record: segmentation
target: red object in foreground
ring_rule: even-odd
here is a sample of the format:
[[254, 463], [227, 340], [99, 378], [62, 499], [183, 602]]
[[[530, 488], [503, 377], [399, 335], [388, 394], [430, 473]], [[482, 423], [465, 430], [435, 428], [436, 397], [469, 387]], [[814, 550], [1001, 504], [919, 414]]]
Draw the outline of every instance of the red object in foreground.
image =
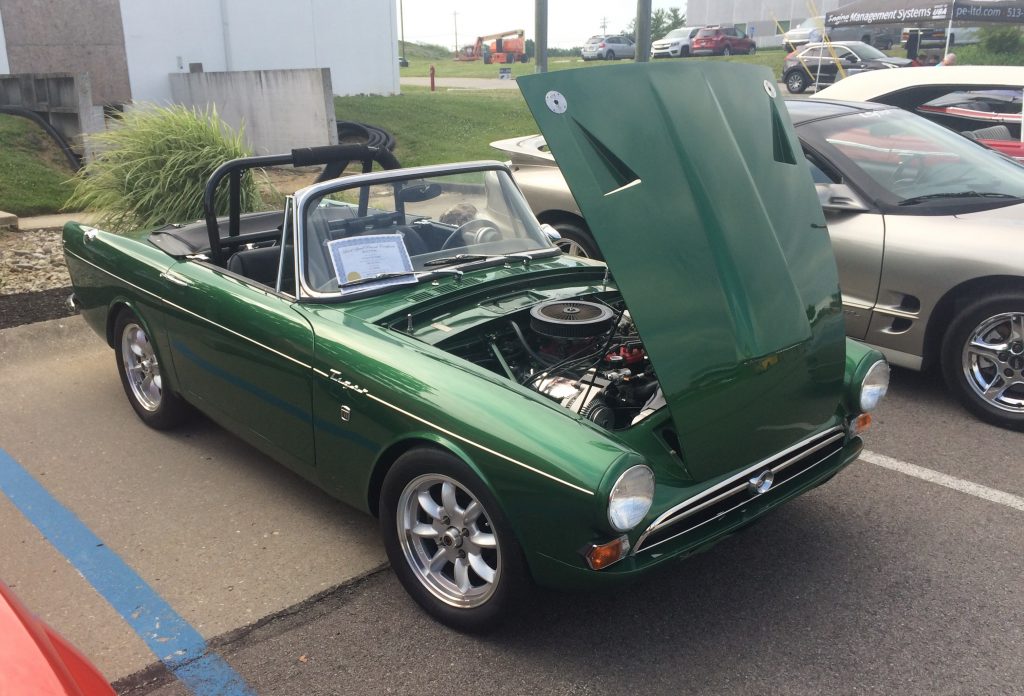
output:
[[0, 583], [0, 696], [86, 696], [115, 694], [106, 679], [81, 653], [54, 630], [30, 612], [4, 583]]

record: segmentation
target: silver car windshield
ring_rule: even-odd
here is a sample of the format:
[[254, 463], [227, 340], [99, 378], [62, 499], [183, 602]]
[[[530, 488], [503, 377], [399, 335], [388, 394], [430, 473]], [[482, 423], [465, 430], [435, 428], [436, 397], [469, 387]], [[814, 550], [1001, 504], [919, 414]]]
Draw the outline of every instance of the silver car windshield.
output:
[[303, 206], [301, 232], [303, 236], [301, 272], [306, 289], [319, 296], [341, 295], [417, 282], [425, 275], [475, 264], [532, 256], [533, 252], [558, 252], [541, 228], [506, 171], [497, 169], [399, 179], [353, 187], [339, 186], [311, 199]]
[[924, 206], [949, 205], [952, 200], [968, 205], [1000, 205], [1024, 197], [1024, 168], [1008, 158], [978, 145], [955, 132], [910, 113], [895, 109], [863, 112], [804, 124], [799, 128], [800, 137], [875, 199], [890, 206]]

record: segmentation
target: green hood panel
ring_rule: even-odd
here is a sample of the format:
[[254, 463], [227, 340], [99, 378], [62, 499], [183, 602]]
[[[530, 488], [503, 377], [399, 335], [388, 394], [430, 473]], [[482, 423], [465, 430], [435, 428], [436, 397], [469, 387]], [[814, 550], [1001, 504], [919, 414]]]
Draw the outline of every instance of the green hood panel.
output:
[[758, 459], [832, 422], [841, 398], [845, 344], [837, 272], [822, 213], [800, 146], [769, 69], [706, 62], [626, 65], [562, 71], [519, 78], [520, 87], [625, 298], [662, 385], [692, 475], [707, 478]]

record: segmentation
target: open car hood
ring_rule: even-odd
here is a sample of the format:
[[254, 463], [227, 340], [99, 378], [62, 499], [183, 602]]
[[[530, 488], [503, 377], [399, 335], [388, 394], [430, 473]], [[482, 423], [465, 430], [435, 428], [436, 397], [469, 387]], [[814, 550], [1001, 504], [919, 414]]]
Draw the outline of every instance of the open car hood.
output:
[[[837, 273], [824, 219], [799, 143], [769, 69], [752, 66], [676, 63], [627, 65], [562, 71], [519, 78], [521, 90], [622, 292], [658, 376], [678, 433], [688, 470], [697, 478], [711, 478], [775, 452], [834, 422], [844, 379], [845, 337]], [[606, 108], [612, 94], [617, 107]]]

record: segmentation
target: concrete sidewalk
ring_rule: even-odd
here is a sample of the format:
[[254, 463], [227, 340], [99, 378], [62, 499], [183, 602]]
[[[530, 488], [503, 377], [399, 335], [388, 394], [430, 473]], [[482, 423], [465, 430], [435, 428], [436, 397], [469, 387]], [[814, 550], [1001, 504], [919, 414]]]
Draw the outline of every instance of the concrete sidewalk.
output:
[[77, 212], [71, 213], [62, 213], [50, 215], [23, 217], [17, 219], [17, 225], [19, 230], [28, 230], [60, 228], [68, 221], [74, 221], [92, 225], [101, 216], [97, 213]]

